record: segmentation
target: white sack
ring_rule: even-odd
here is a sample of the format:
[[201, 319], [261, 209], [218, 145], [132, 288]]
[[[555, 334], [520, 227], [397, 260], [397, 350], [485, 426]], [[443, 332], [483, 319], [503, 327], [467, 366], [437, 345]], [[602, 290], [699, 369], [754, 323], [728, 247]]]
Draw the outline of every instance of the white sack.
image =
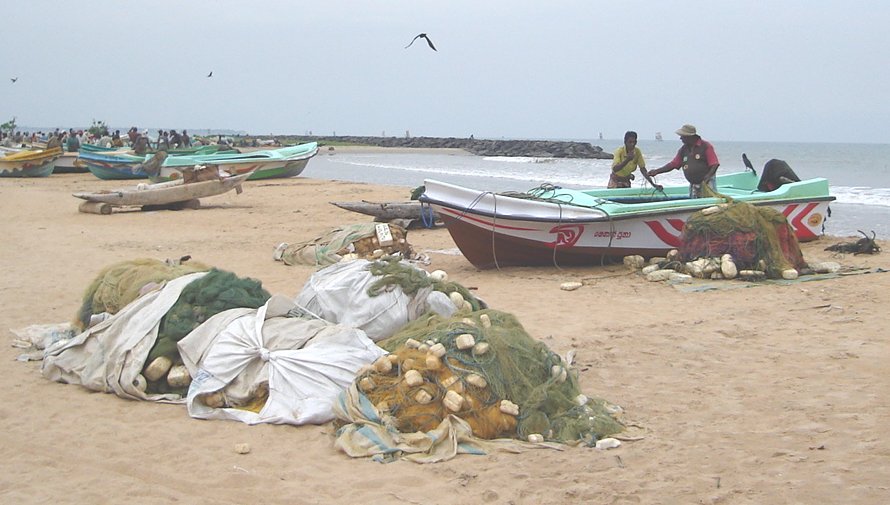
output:
[[[296, 305], [284, 296], [273, 296], [264, 306], [256, 310], [235, 309], [218, 314], [208, 320], [178, 343], [180, 354], [193, 379], [187, 397], [188, 412], [194, 418], [238, 420], [248, 424], [267, 423], [285, 424], [324, 423], [333, 419], [332, 405], [341, 391], [352, 383], [359, 368], [374, 361], [386, 352], [371, 341], [363, 331], [314, 319], [284, 317]], [[259, 413], [235, 408], [212, 408], [201, 402], [198, 396], [223, 389], [230, 403], [241, 404], [246, 402], [257, 385], [268, 380], [269, 398]]]
[[183, 289], [191, 282], [204, 276], [208, 272], [197, 272], [168, 281], [162, 289], [150, 292], [136, 299], [114, 315], [68, 340], [60, 341], [46, 348], [42, 365], [42, 373], [47, 379], [72, 384], [79, 384], [91, 390], [113, 393], [124, 398], [159, 401], [182, 401], [177, 394], [147, 394], [135, 386], [134, 381], [142, 371], [146, 359], [157, 338], [160, 321], [178, 299]]
[[312, 275], [296, 298], [296, 303], [325, 320], [362, 329], [375, 342], [390, 337], [406, 324], [431, 309], [446, 317], [450, 317], [457, 309], [452, 304], [441, 301], [446, 295], [432, 297], [440, 303], [429, 304], [427, 299], [434, 291], [430, 288], [422, 288], [412, 296], [406, 295], [398, 285], [389, 291], [383, 290], [376, 296], [369, 296], [368, 289], [378, 278], [367, 269], [372, 262], [367, 260], [356, 260], [348, 262], [342, 262], [326, 267]]

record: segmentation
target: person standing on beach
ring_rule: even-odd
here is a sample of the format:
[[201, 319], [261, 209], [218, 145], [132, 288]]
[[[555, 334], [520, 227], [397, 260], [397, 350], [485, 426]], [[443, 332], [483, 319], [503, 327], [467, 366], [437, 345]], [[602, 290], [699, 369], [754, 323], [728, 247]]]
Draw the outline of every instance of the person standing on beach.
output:
[[134, 126], [128, 130], [127, 134], [129, 145], [132, 147], [135, 143], [136, 140], [139, 135], [137, 128]]
[[66, 150], [69, 152], [78, 152], [81, 144], [80, 140], [72, 129], [69, 130], [69, 135], [66, 141]]
[[662, 167], [649, 172], [649, 176], [654, 176], [677, 169], [682, 169], [685, 177], [690, 184], [690, 198], [703, 198], [703, 188], [706, 184], [716, 193], [716, 173], [719, 166], [719, 161], [713, 146], [698, 135], [695, 125], [685, 124], [675, 132], [681, 139], [682, 145], [673, 159]]
[[618, 148], [614, 153], [612, 166], [612, 170], [608, 184], [608, 189], [621, 188], [631, 188], [631, 182], [634, 178], [634, 173], [638, 167], [641, 173], [651, 185], [661, 192], [663, 188], [652, 180], [649, 173], [646, 168], [642, 152], [637, 146], [638, 134], [633, 131], [627, 131], [624, 136], [624, 145]]
[[137, 134], [136, 138], [132, 146], [133, 150], [136, 155], [144, 155], [148, 152], [150, 145], [150, 140], [148, 137], [148, 132], [146, 131], [141, 134]]

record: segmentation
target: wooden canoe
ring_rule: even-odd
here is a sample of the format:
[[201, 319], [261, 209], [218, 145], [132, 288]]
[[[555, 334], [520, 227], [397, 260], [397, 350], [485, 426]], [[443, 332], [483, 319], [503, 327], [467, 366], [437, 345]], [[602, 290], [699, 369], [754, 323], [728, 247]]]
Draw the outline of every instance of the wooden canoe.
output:
[[420, 220], [425, 219], [429, 221], [431, 218], [438, 221], [438, 217], [430, 206], [423, 206], [419, 201], [399, 202], [380, 202], [358, 201], [356, 202], [329, 202], [332, 204], [343, 209], [375, 217], [381, 221], [400, 219]]
[[223, 178], [198, 182], [184, 183], [182, 179], [154, 184], [141, 184], [124, 188], [94, 192], [75, 192], [73, 196], [92, 202], [105, 203], [116, 206], [153, 206], [173, 204], [221, 194], [237, 188], [240, 192], [240, 184], [252, 174], [248, 173]]

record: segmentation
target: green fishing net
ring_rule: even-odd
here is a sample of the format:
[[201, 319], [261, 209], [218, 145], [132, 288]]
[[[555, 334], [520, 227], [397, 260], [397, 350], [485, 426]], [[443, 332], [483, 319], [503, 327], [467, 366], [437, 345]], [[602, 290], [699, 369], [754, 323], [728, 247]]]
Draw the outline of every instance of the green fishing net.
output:
[[[475, 435], [484, 438], [508, 437], [526, 439], [532, 434], [540, 434], [550, 441], [594, 444], [596, 440], [623, 431], [623, 426], [615, 415], [617, 408], [602, 400], [589, 399], [581, 393], [576, 374], [561, 357], [528, 335], [514, 316], [495, 310], [464, 312], [450, 319], [430, 314], [410, 323], [394, 336], [377, 344], [393, 354], [387, 357], [393, 364], [392, 371], [375, 365], [357, 377], [359, 388], [384, 415], [392, 417], [400, 431], [425, 431], [434, 427], [449, 414], [459, 415], [469, 423]], [[502, 408], [503, 399], [518, 405], [518, 415], [507, 414]], [[407, 375], [412, 369], [421, 375], [424, 382], [410, 386]], [[454, 397], [459, 394], [462, 405], [458, 412], [448, 406], [448, 396]], [[444, 348], [444, 355], [436, 358], [437, 344]], [[468, 335], [472, 336], [472, 347], [467, 347]]]
[[391, 233], [393, 240], [391, 244], [383, 246], [379, 243], [376, 233], [378, 223], [370, 222], [347, 225], [336, 228], [321, 236], [308, 241], [287, 245], [282, 253], [281, 260], [288, 265], [302, 264], [306, 265], [325, 266], [337, 263], [347, 254], [354, 254], [361, 258], [371, 258], [377, 250], [385, 254], [399, 253], [405, 257], [410, 257], [411, 249], [406, 239], [407, 233], [405, 229], [394, 224], [387, 224]]
[[783, 270], [793, 268], [800, 270], [806, 266], [795, 234], [784, 215], [773, 208], [737, 201], [727, 198], [730, 202], [714, 213], [696, 212], [686, 222], [681, 239], [680, 256], [684, 262], [704, 257], [718, 257], [727, 253], [732, 255], [735, 263], [740, 269], [763, 270], [769, 278], [780, 278]]
[[482, 309], [484, 304], [474, 296], [464, 287], [458, 283], [437, 280], [429, 276], [425, 271], [401, 262], [399, 256], [386, 256], [369, 265], [369, 271], [379, 278], [368, 287], [368, 296], [377, 296], [382, 290], [386, 290], [390, 286], [398, 285], [405, 294], [412, 295], [422, 288], [428, 287], [446, 294], [457, 292], [461, 294], [464, 300], [468, 301], [474, 310]]
[[[262, 286], [260, 281], [249, 278], [240, 278], [233, 273], [213, 268], [204, 276], [188, 284], [181, 293], [179, 298], [160, 321], [158, 337], [146, 360], [146, 366], [161, 356], [167, 356], [174, 364], [181, 363], [176, 343], [212, 316], [229, 309], [244, 307], [254, 309], [261, 307], [271, 296]], [[183, 394], [184, 390], [170, 387], [162, 377], [159, 381], [149, 382], [147, 391], [153, 393], [162, 393], [173, 392]]]
[[84, 295], [75, 324], [81, 330], [87, 327], [91, 316], [104, 312], [114, 314], [138, 297], [144, 287], [153, 284], [159, 284], [187, 274], [209, 270], [210, 267], [195, 261], [172, 265], [160, 260], [146, 258], [125, 261], [110, 265], [102, 270], [88, 287]]

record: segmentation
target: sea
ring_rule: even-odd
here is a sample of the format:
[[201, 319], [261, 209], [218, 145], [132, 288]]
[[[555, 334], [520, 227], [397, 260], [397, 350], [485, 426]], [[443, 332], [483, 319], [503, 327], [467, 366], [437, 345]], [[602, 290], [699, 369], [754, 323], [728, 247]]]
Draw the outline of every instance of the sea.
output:
[[[406, 187], [406, 200], [410, 189], [422, 185], [427, 178], [472, 188], [493, 191], [524, 191], [546, 183], [574, 189], [606, 188], [611, 167], [611, 160], [522, 157], [484, 157], [433, 151], [405, 152], [395, 151], [351, 152], [322, 149], [306, 168], [303, 176], [310, 177], [390, 185]], [[823, 177], [829, 181], [830, 194], [837, 199], [830, 205], [831, 213], [825, 224], [824, 234], [840, 237], [860, 236], [859, 230], [870, 234], [874, 232], [879, 240], [890, 240], [890, 144], [739, 142], [712, 141], [720, 161], [718, 174], [745, 171], [742, 154], [746, 154], [759, 174], [767, 160], [778, 159], [786, 161], [801, 179]], [[679, 140], [640, 140], [638, 145], [649, 169], [660, 167], [673, 158], [680, 146]], [[685, 180], [679, 170], [657, 176], [657, 182], [664, 185], [685, 184]], [[612, 152], [622, 145], [622, 140], [589, 140], [607, 152]], [[645, 180], [638, 174], [633, 184], [642, 186]]]

